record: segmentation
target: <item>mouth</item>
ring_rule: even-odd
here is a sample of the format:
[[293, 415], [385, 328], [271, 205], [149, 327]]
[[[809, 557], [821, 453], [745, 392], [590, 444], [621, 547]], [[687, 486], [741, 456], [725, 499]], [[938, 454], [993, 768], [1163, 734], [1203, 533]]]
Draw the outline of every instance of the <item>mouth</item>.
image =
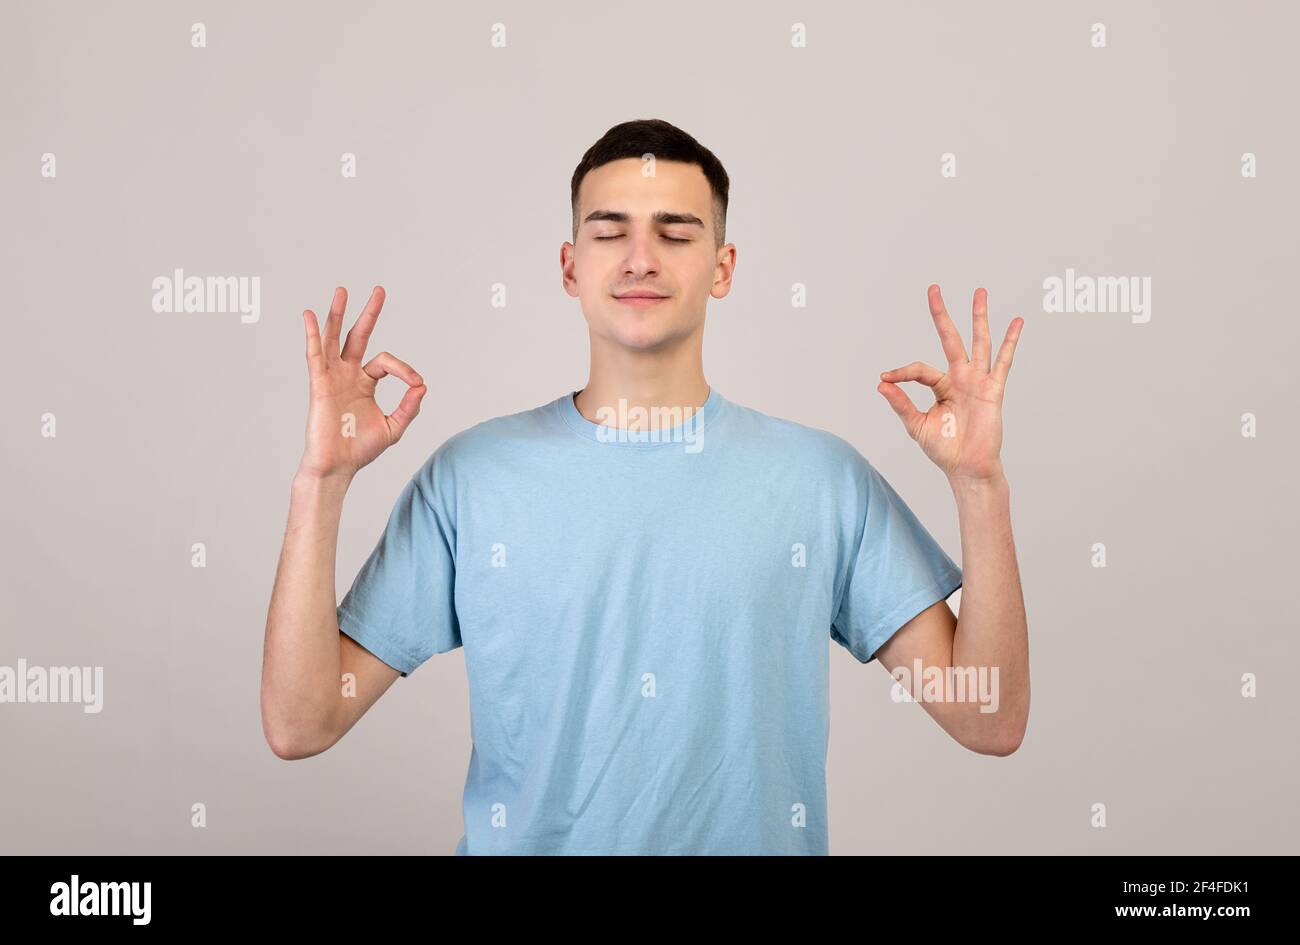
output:
[[639, 293], [629, 293], [631, 294], [613, 297], [622, 304], [637, 308], [646, 308], [667, 300], [667, 296]]

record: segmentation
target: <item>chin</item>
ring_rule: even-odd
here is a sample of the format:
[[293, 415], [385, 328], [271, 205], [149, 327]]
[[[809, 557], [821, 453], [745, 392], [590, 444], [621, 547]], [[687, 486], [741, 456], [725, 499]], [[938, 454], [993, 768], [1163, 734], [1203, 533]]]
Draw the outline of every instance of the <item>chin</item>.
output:
[[640, 313], [624, 310], [620, 307], [618, 311], [609, 312], [602, 320], [600, 334], [608, 340], [623, 347], [641, 350], [652, 350], [671, 342], [681, 335], [680, 327], [672, 325], [662, 316], [668, 313]]
[[648, 326], [641, 329], [616, 328], [607, 335], [608, 338], [623, 347], [639, 350], [653, 350], [663, 346], [675, 338], [672, 334]]

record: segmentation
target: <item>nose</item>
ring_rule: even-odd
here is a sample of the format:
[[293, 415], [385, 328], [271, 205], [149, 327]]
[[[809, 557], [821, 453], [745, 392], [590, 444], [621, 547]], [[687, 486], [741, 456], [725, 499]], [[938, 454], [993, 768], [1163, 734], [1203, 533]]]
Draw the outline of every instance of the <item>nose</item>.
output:
[[659, 268], [655, 247], [653, 234], [632, 232], [626, 244], [628, 251], [623, 261], [623, 274], [630, 279], [637, 280], [658, 274]]

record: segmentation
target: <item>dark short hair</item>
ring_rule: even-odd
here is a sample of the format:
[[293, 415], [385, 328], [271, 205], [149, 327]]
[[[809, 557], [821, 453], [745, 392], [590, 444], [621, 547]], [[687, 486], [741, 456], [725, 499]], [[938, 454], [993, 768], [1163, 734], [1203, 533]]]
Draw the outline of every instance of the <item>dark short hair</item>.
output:
[[586, 151], [574, 172], [571, 181], [571, 199], [573, 239], [576, 243], [578, 225], [578, 196], [580, 184], [587, 173], [605, 164], [624, 158], [641, 159], [646, 153], [653, 154], [656, 161], [665, 160], [699, 165], [709, 183], [713, 197], [713, 224], [717, 246], [721, 247], [725, 242], [726, 215], [729, 196], [729, 176], [718, 158], [689, 134], [666, 121], [658, 119], [644, 119], [625, 122], [612, 127]]

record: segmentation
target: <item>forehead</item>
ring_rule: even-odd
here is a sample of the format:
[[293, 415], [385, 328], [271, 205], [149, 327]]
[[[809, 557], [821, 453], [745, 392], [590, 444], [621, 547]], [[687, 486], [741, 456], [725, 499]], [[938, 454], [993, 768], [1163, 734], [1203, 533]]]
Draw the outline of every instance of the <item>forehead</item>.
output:
[[588, 210], [597, 209], [626, 211], [636, 216], [647, 216], [655, 211], [692, 212], [707, 222], [711, 213], [712, 193], [707, 179], [699, 166], [682, 162], [658, 160], [654, 162], [654, 176], [644, 176], [642, 168], [649, 163], [636, 158], [626, 158], [607, 163], [589, 172], [579, 186], [579, 221]]

